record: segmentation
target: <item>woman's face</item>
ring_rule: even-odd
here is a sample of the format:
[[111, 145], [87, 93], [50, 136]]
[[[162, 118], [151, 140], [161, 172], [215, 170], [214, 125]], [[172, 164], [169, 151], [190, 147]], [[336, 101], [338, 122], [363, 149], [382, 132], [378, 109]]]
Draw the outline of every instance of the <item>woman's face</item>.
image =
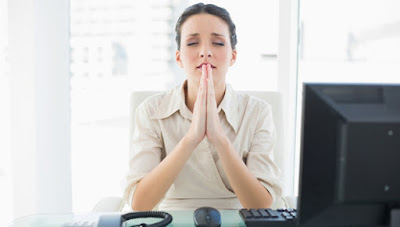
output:
[[236, 51], [232, 50], [228, 25], [223, 20], [216, 16], [208, 14], [198, 14], [189, 17], [183, 24], [181, 28], [181, 44], [180, 49], [176, 53], [176, 60], [179, 66], [183, 68], [188, 78], [189, 83], [198, 86], [202, 72], [202, 64], [207, 63], [212, 65], [212, 74], [214, 78], [214, 84], [216, 88], [224, 85], [227, 71], [229, 66], [233, 65], [236, 59]]

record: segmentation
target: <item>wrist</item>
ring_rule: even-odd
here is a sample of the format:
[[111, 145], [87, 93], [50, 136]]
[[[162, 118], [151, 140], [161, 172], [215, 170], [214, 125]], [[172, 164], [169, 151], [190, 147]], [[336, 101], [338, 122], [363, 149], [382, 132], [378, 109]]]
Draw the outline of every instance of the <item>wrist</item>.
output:
[[229, 147], [230, 141], [228, 137], [225, 134], [220, 136], [219, 137], [212, 141], [213, 146], [215, 147], [217, 151], [224, 150], [225, 150], [225, 148]]
[[196, 137], [189, 135], [191, 134], [187, 134], [182, 138], [182, 142], [187, 145], [190, 149], [190, 150], [194, 150], [198, 145], [201, 141], [199, 141], [195, 139]]

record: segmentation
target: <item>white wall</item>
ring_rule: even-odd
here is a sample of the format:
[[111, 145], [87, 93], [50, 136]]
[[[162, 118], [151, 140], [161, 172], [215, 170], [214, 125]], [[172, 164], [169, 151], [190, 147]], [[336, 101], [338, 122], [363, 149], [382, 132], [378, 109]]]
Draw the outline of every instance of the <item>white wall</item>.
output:
[[69, 0], [50, 1], [40, 0], [11, 0], [8, 5], [9, 21], [9, 45], [11, 89], [11, 135], [12, 173], [14, 197], [14, 217], [35, 213], [71, 212], [71, 178], [70, 145], [69, 65]]

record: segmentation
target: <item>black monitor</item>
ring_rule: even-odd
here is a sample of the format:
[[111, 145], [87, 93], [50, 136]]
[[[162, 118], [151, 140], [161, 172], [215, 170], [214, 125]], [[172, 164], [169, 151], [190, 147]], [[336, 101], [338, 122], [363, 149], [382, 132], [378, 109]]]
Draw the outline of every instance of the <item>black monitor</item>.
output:
[[400, 85], [342, 84], [316, 84], [306, 83], [303, 87], [303, 113], [302, 118], [300, 175], [299, 186], [298, 213], [297, 223], [301, 226], [389, 226], [391, 214], [394, 210], [398, 211], [400, 202]]

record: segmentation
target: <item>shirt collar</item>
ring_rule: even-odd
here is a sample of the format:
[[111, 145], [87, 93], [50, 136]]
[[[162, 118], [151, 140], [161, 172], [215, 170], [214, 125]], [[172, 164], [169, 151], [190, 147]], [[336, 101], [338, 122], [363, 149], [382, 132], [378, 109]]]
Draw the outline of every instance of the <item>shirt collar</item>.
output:
[[232, 89], [231, 85], [227, 84], [226, 83], [226, 87], [225, 94], [217, 110], [218, 112], [222, 109], [224, 111], [226, 118], [228, 122], [234, 130], [236, 134], [239, 126], [239, 117], [238, 115], [239, 111], [238, 98], [238, 94]]
[[151, 119], [163, 119], [168, 117], [175, 113], [175, 112], [180, 111], [181, 115], [185, 118], [191, 120], [192, 116], [191, 112], [187, 107], [185, 103], [185, 88], [187, 85], [187, 80], [185, 80], [181, 85], [166, 93], [166, 94], [162, 100], [156, 111], [151, 117]]
[[[162, 119], [166, 118], [179, 111], [182, 116], [187, 119], [192, 120], [192, 112], [188, 108], [185, 103], [185, 88], [187, 85], [187, 79], [181, 85], [170, 91], [166, 94], [158, 107], [157, 111], [151, 116], [151, 119]], [[218, 114], [222, 108], [224, 112], [227, 120], [236, 133], [238, 129], [239, 124], [239, 120], [238, 114], [239, 110], [237, 93], [232, 89], [231, 85], [226, 84], [226, 88], [224, 96], [217, 110]]]

